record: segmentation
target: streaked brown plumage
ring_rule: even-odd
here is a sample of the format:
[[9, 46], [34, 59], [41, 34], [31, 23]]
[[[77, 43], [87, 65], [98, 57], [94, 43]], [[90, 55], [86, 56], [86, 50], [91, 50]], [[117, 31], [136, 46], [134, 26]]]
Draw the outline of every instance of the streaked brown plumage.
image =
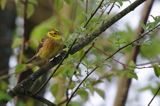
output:
[[43, 39], [42, 40], [37, 50], [37, 52], [31, 59], [27, 61], [27, 63], [31, 63], [37, 65], [41, 65], [48, 61], [53, 57], [54, 57], [64, 48], [64, 44], [61, 36], [59, 32], [53, 29], [54, 30], [52, 30], [48, 32], [46, 37]]

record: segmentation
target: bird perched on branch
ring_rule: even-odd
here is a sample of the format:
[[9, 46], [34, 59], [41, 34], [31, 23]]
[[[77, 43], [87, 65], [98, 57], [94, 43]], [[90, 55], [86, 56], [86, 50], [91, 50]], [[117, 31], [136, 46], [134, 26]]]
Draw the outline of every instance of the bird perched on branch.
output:
[[35, 55], [25, 63], [28, 63], [26, 64], [31, 63], [35, 65], [39, 65], [38, 66], [43, 64], [48, 61], [52, 58], [54, 57], [63, 50], [64, 46], [64, 42], [63, 42], [61, 34], [56, 30], [55, 29], [51, 29], [53, 30], [49, 31], [45, 37], [46, 38], [43, 38], [39, 45], [39, 46]]

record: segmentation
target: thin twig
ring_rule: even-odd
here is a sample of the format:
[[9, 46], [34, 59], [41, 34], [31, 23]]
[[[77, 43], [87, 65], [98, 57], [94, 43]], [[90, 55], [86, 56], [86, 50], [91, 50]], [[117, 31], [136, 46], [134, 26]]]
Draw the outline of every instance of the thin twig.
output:
[[115, 4], [115, 3], [114, 1], [111, 7], [107, 13], [107, 14], [111, 14], [110, 13], [113, 8]]
[[29, 93], [22, 96], [25, 96], [32, 97], [32, 98], [37, 100], [47, 105], [48, 106], [57, 106], [57, 105], [44, 98], [37, 95], [32, 95], [32, 93], [31, 92], [27, 92]]
[[[139, 66], [141, 65], [136, 66], [138, 65], [134, 66], [128, 65], [119, 61], [116, 59], [112, 57], [111, 59], [120, 64], [123, 66], [125, 67], [123, 68], [127, 68], [128, 66], [128, 69], [136, 69], [134, 68], [138, 69], [151, 68], [153, 68], [153, 66], [141, 67], [144, 65]], [[102, 53], [106, 56], [108, 56], [108, 54], [103, 51], [95, 46], [93, 47], [98, 50], [98, 52]]]
[[[99, 52], [105, 55], [106, 56], [108, 56], [108, 54], [94, 45], [94, 48], [98, 50], [98, 52]], [[112, 59], [123, 66], [126, 67], [126, 64], [123, 63], [119, 61], [112, 57], [111, 59]]]
[[141, 36], [140, 36], [136, 39], [129, 43], [120, 48], [107, 58], [105, 59], [107, 60], [114, 56], [114, 55], [123, 49], [133, 44], [144, 37], [149, 33], [152, 31], [153, 31], [159, 27], [160, 25], [159, 23], [158, 25], [151, 29], [146, 32], [145, 31], [142, 35], [141, 33]]
[[103, 15], [109, 6], [109, 4], [105, 6], [105, 10], [104, 8], [100, 15], [98, 19], [100, 19]]
[[85, 24], [84, 27], [85, 28], [93, 17], [101, 6], [104, 0], [102, 0], [99, 4], [97, 8], [95, 10], [91, 15]]
[[87, 78], [100, 66], [96, 66], [93, 70], [89, 72], [86, 76], [80, 83], [76, 88], [72, 94], [71, 95], [67, 102], [66, 106], [68, 106], [71, 100], [80, 87]]
[[34, 94], [35, 95], [37, 95], [47, 84], [53, 76], [55, 73], [59, 68], [62, 64], [64, 60], [69, 54], [70, 51], [75, 43], [76, 43], [77, 39], [75, 39], [69, 49], [67, 53], [66, 53], [61, 61], [51, 74], [49, 77], [42, 85]]
[[92, 45], [88, 48], [80, 59], [78, 64], [77, 64], [76, 68], [77, 70], [79, 66], [82, 61], [86, 55], [92, 48], [94, 45], [94, 43], [92, 43]]
[[150, 106], [150, 105], [159, 92], [160, 90], [160, 86], [158, 89], [148, 104], [148, 106]]
[[136, 66], [140, 66], [153, 64], [159, 64], [160, 62], [159, 60], [155, 60], [155, 61], [146, 62], [144, 63], [136, 64]]

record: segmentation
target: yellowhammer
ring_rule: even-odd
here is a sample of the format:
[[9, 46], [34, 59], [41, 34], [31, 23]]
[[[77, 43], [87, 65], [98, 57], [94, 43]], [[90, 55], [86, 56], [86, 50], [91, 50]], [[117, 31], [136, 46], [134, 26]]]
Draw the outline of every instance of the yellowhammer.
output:
[[41, 44], [40, 42], [39, 46], [37, 50], [37, 53], [29, 60], [25, 63], [31, 63], [37, 65], [41, 65], [48, 61], [53, 57], [54, 57], [63, 50], [64, 46], [64, 41], [63, 43], [62, 37], [59, 32], [54, 29], [53, 29], [47, 33], [46, 37], [42, 39]]

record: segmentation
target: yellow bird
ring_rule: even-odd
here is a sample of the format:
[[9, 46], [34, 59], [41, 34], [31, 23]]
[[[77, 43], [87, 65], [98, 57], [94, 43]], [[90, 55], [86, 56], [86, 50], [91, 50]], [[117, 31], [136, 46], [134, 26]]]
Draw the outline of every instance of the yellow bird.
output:
[[39, 65], [38, 66], [43, 64], [48, 61], [52, 58], [54, 57], [63, 50], [64, 46], [64, 41], [63, 43], [62, 37], [60, 33], [54, 29], [53, 29], [47, 33], [46, 37], [42, 39], [41, 44], [40, 42], [39, 46], [37, 50], [37, 53], [30, 59], [25, 63], [31, 63], [35, 65]]

